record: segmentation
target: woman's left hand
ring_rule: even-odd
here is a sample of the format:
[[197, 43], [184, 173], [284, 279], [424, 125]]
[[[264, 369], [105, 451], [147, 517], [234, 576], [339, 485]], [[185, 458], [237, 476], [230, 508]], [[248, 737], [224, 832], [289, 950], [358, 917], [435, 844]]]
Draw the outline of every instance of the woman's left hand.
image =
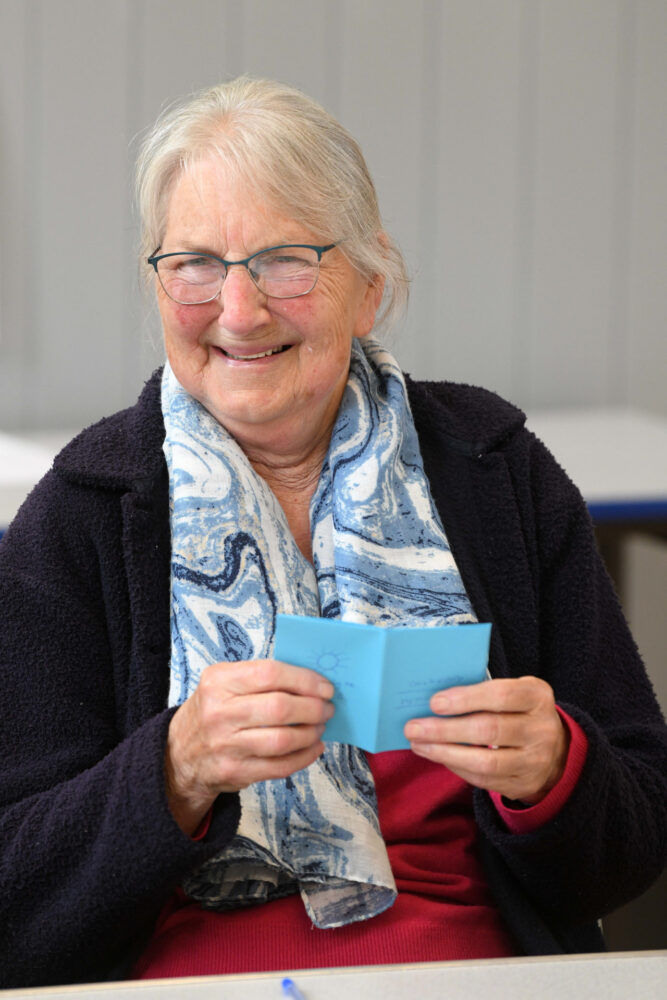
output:
[[526, 676], [521, 678], [494, 679], [473, 685], [453, 688], [435, 693], [429, 704], [435, 716], [412, 720], [405, 725], [405, 734], [415, 753], [445, 766], [473, 786], [499, 793], [509, 799], [533, 805], [542, 799], [559, 780], [564, 771], [569, 743], [568, 732], [556, 709], [553, 692], [549, 684], [537, 677]]

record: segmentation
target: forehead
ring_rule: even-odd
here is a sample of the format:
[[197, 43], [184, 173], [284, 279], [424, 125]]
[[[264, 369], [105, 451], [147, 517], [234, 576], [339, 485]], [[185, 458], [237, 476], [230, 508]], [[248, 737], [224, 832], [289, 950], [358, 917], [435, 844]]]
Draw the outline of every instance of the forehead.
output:
[[233, 249], [251, 252], [274, 243], [293, 242], [316, 243], [311, 231], [260, 196], [250, 184], [236, 178], [218, 162], [212, 159], [205, 159], [190, 166], [177, 177], [168, 200], [164, 241], [171, 243], [175, 241], [203, 247], [215, 247], [221, 250]]

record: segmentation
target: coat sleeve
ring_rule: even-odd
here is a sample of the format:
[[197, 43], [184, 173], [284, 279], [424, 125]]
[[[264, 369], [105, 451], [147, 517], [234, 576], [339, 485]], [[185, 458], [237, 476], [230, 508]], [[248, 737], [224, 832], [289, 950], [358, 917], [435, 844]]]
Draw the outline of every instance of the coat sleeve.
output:
[[68, 489], [51, 473], [31, 496], [0, 544], [0, 689], [3, 693], [0, 747], [0, 987], [13, 987], [106, 979], [144, 939], [162, 902], [182, 877], [216, 852], [234, 831], [238, 818], [238, 797], [220, 797], [207, 839], [198, 843], [183, 835], [170, 814], [164, 789], [163, 760], [170, 710], [159, 710], [128, 731], [121, 688], [128, 669], [129, 644], [113, 623], [122, 614], [129, 618], [119, 539], [113, 543], [117, 561], [95, 544], [95, 536], [121, 538], [118, 498], [101, 501], [95, 491]]
[[595, 920], [643, 892], [660, 874], [667, 859], [667, 728], [597, 549], [590, 520], [581, 496], [540, 442], [525, 432], [531, 514], [524, 514], [524, 532], [536, 554], [536, 598], [538, 611], [539, 659], [532, 671], [552, 684], [557, 702], [581, 725], [589, 741], [585, 765], [573, 794], [555, 818], [533, 833], [520, 835], [508, 832], [486, 793], [475, 792], [475, 806], [479, 826], [526, 893], [546, 917], [564, 926]]

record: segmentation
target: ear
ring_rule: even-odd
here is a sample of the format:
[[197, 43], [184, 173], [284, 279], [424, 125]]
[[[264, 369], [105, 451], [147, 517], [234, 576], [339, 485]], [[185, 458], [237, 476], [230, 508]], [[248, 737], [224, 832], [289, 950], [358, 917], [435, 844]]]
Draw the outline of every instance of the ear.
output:
[[[363, 307], [359, 314], [358, 331], [354, 334], [360, 338], [367, 335], [372, 330], [378, 310], [382, 301], [385, 283], [385, 277], [376, 273], [368, 282], [365, 292]], [[389, 238], [383, 230], [377, 233], [377, 240], [385, 253], [390, 244]]]
[[354, 335], [358, 338], [362, 338], [370, 333], [374, 325], [377, 313], [381, 303], [383, 295], [385, 280], [383, 276], [377, 275], [367, 281], [356, 319]]

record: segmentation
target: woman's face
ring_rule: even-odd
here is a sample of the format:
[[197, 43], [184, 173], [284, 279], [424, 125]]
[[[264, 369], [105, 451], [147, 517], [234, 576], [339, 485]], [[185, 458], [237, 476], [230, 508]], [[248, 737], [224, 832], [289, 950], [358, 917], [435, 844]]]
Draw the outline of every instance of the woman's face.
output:
[[[337, 247], [322, 256], [318, 283], [308, 295], [291, 299], [270, 298], [258, 290], [244, 267], [230, 268], [218, 299], [202, 305], [181, 305], [168, 298], [157, 282], [157, 292], [168, 360], [179, 382], [247, 449], [298, 455], [328, 438], [346, 384], [352, 337], [363, 337], [371, 330], [381, 295], [381, 287], [370, 283], [356, 271]], [[280, 244], [321, 243], [306, 227], [275, 212], [237, 185], [228, 183], [219, 165], [207, 159], [179, 177], [170, 200], [161, 253], [189, 250], [213, 253], [228, 260], [243, 259], [260, 250]]]

